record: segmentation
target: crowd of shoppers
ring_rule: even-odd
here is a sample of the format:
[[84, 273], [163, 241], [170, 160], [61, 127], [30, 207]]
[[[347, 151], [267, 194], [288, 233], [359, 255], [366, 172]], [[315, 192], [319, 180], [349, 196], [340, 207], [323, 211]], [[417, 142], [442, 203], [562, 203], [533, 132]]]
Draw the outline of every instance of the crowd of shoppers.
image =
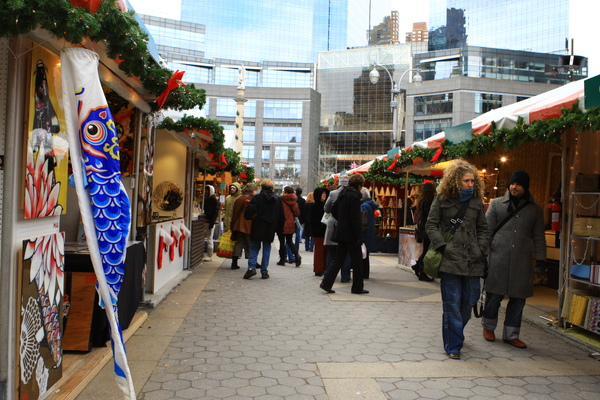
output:
[[[482, 313], [483, 339], [494, 342], [500, 305], [504, 298], [508, 297], [502, 336], [504, 342], [519, 349], [528, 347], [519, 337], [525, 299], [533, 295], [533, 270], [531, 260], [535, 254], [535, 270], [544, 272], [546, 264], [543, 212], [529, 191], [530, 178], [527, 172], [520, 170], [514, 172], [504, 195], [493, 200], [486, 213], [483, 202], [484, 188], [476, 168], [465, 160], [455, 160], [447, 169], [437, 188], [430, 182], [424, 183], [416, 201], [416, 239], [424, 248], [412, 268], [420, 281], [434, 281], [423, 271], [425, 254], [430, 247], [442, 254], [439, 272], [442, 301], [442, 336], [444, 349], [450, 359], [460, 359], [465, 339], [464, 329], [480, 296], [482, 277], [485, 283], [485, 305]], [[340, 178], [339, 184], [333, 191], [320, 187], [309, 193], [304, 201], [301, 188], [285, 187], [281, 196], [275, 195], [273, 181], [263, 179], [258, 195], [256, 185], [249, 183], [243, 189], [237, 182], [229, 186], [229, 195], [225, 201], [223, 218], [226, 230], [231, 230], [235, 245], [230, 269], [239, 269], [238, 261], [244, 252], [249, 265], [243, 279], [250, 279], [260, 269], [262, 279], [268, 279], [271, 246], [276, 233], [280, 240], [278, 265], [285, 265], [287, 259], [300, 266], [303, 261], [298, 250], [303, 238], [307, 252], [314, 245], [313, 270], [315, 276], [322, 277], [319, 287], [328, 293], [334, 293], [333, 284], [341, 270], [341, 282], [352, 282], [351, 294], [368, 294], [363, 282], [370, 276], [369, 254], [375, 251], [375, 215], [379, 206], [364, 185], [364, 178], [359, 174]], [[207, 259], [213, 255], [212, 236], [219, 209], [214, 187], [208, 184], [205, 189], [205, 212], [210, 230]], [[259, 265], [258, 256], [262, 248], [262, 257]]]

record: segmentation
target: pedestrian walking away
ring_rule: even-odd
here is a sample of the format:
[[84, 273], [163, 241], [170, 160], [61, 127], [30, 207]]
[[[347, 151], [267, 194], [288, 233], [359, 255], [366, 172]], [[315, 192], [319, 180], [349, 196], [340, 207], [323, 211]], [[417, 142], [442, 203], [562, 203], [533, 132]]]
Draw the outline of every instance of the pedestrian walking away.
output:
[[262, 258], [260, 266], [262, 279], [269, 279], [268, 268], [272, 243], [277, 229], [282, 229], [284, 219], [282, 206], [279, 198], [273, 191], [274, 186], [273, 182], [268, 179], [264, 179], [261, 183], [261, 191], [250, 200], [244, 214], [244, 218], [252, 220], [252, 224], [250, 238], [250, 257], [248, 261], [248, 269], [244, 275], [244, 279], [248, 279], [256, 275], [257, 262], [258, 254], [262, 246]]
[[302, 260], [293, 241], [293, 235], [296, 230], [295, 218], [299, 217], [300, 213], [297, 201], [297, 197], [294, 193], [294, 189], [290, 186], [286, 186], [280, 199], [283, 206], [284, 218], [284, 222], [282, 228], [277, 232], [280, 242], [279, 254], [280, 258], [277, 264], [280, 265], [285, 265], [287, 254], [287, 250], [290, 249], [294, 257], [296, 268], [301, 265]]
[[348, 186], [339, 195], [332, 207], [332, 214], [337, 220], [337, 228], [332, 235], [332, 239], [338, 243], [337, 253], [333, 262], [329, 267], [320, 285], [321, 289], [329, 293], [336, 293], [332, 289], [333, 284], [345, 260], [347, 254], [350, 255], [353, 272], [353, 278], [352, 282], [351, 293], [356, 294], [366, 294], [370, 292], [364, 289], [364, 284], [362, 266], [362, 255], [361, 246], [363, 242], [362, 230], [361, 195], [360, 191], [364, 184], [364, 177], [358, 174], [350, 176]]
[[205, 256], [204, 261], [208, 262], [212, 261], [212, 257], [214, 250], [214, 230], [216, 222], [219, 212], [219, 202], [215, 194], [215, 188], [211, 185], [206, 185], [205, 190], [205, 194], [204, 211], [206, 219], [208, 223], [207, 252]]
[[537, 205], [529, 191], [530, 179], [528, 173], [522, 170], [517, 170], [511, 176], [508, 188], [502, 197], [493, 199], [486, 214], [489, 229], [492, 236], [489, 252], [487, 277], [485, 285], [486, 294], [482, 320], [484, 338], [488, 341], [495, 341], [495, 329], [498, 323], [498, 313], [501, 302], [507, 295], [509, 299], [506, 309], [502, 338], [504, 342], [518, 348], [528, 347], [519, 337], [523, 312], [527, 298], [533, 296], [534, 269], [532, 265], [532, 257], [535, 252], [535, 269], [543, 273], [546, 267], [546, 247], [542, 206]]
[[244, 250], [246, 259], [249, 259], [250, 249], [250, 239], [252, 220], [248, 220], [244, 216], [245, 211], [249, 202], [255, 193], [256, 189], [256, 185], [253, 183], [248, 183], [244, 188], [240, 196], [235, 201], [233, 208], [231, 225], [232, 235], [232, 240], [236, 241], [233, 251], [231, 269], [239, 269], [238, 262], [239, 259], [242, 255], [242, 250]]
[[[484, 273], [484, 267], [481, 260], [487, 249], [489, 241], [489, 233], [482, 200], [484, 191], [483, 184], [475, 167], [463, 160], [455, 160], [445, 171], [444, 176], [438, 188], [438, 194], [433, 201], [426, 224], [426, 232], [434, 248], [442, 253], [442, 259], [440, 267], [440, 285], [443, 305], [442, 330], [444, 349], [451, 359], [460, 359], [464, 341], [464, 329], [470, 319], [472, 308], [478, 300], [480, 293], [480, 280]], [[454, 224], [457, 213], [464, 205], [466, 212], [460, 223]], [[455, 225], [453, 237], [447, 244], [442, 233], [449, 231]]]
[[307, 213], [306, 218], [310, 221], [308, 225], [309, 229], [307, 235], [313, 238], [314, 242], [313, 273], [314, 272], [316, 276], [323, 276], [324, 273], [327, 267], [327, 257], [328, 247], [323, 244], [326, 230], [326, 226], [322, 221], [324, 213], [324, 206], [329, 194], [329, 190], [326, 188], [316, 188], [314, 191], [314, 198], [315, 202], [311, 204], [307, 209]]

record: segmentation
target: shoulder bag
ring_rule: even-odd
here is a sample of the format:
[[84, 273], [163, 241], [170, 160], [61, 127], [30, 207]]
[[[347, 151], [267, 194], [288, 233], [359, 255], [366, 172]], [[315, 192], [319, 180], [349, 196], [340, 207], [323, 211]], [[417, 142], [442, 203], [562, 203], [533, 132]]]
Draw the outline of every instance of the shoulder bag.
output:
[[[443, 256], [443, 254], [434, 248], [433, 249], [433, 242], [428, 249], [423, 260], [423, 271], [429, 276], [433, 278], [439, 278], [439, 270]], [[446, 243], [450, 242], [459, 225], [462, 223], [467, 211], [469, 201], [465, 201], [454, 218], [451, 220], [452, 224], [443, 234], [443, 238]]]

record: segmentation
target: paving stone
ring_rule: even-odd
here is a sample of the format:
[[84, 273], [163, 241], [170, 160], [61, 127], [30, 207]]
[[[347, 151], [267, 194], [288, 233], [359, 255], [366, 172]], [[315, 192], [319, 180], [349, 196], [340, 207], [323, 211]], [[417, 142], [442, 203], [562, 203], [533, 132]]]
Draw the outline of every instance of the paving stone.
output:
[[[172, 293], [134, 336], [137, 344], [152, 346], [152, 339], [159, 335], [166, 348], [140, 387], [139, 400], [186, 399], [233, 400], [345, 400], [371, 399], [511, 399], [597, 399], [600, 382], [600, 364], [584, 364], [589, 360], [587, 351], [573, 345], [552, 331], [524, 321], [520, 336], [530, 347], [524, 350], [512, 348], [499, 340], [492, 344], [482, 339], [480, 320], [472, 319], [465, 328], [465, 343], [460, 361], [448, 360], [443, 348], [441, 333], [442, 304], [439, 295], [439, 282], [429, 283], [419, 282], [410, 269], [396, 266], [396, 257], [374, 256], [371, 260], [371, 278], [364, 287], [372, 292], [366, 297], [350, 295], [350, 284], [335, 283], [336, 294], [327, 295], [320, 290], [311, 268], [270, 266], [271, 280], [242, 280], [243, 273], [230, 270], [228, 261], [202, 264], [189, 276], [185, 287]], [[169, 308], [183, 304], [190, 306], [185, 318], [169, 318]], [[312, 253], [302, 252], [304, 263], [312, 265]], [[336, 393], [349, 393], [350, 397], [336, 397]], [[106, 400], [87, 397], [76, 400]]]

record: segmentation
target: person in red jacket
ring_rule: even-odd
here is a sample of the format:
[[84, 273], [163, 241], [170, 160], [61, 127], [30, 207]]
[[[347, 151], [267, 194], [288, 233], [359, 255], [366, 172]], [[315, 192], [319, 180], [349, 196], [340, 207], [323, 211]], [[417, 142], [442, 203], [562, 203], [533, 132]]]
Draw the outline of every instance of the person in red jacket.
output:
[[282, 231], [278, 233], [280, 244], [279, 254], [280, 258], [277, 265], [285, 265], [285, 262], [287, 254], [286, 244], [292, 252], [294, 256], [296, 266], [299, 267], [301, 264], [301, 257], [298, 252], [298, 249], [294, 243], [293, 236], [296, 230], [295, 218], [300, 216], [300, 212], [297, 201], [297, 197], [294, 193], [294, 189], [290, 186], [286, 186], [283, 193], [280, 197], [285, 217]]
[[236, 241], [233, 251], [231, 269], [239, 269], [238, 260], [242, 254], [242, 250], [245, 249], [245, 255], [246, 259], [249, 259], [250, 247], [250, 236], [252, 224], [252, 220], [248, 220], [244, 218], [244, 213], [247, 207], [247, 205], [255, 193], [257, 188], [254, 183], [248, 183], [244, 188], [241, 195], [234, 201], [232, 212], [231, 222], [232, 240]]

